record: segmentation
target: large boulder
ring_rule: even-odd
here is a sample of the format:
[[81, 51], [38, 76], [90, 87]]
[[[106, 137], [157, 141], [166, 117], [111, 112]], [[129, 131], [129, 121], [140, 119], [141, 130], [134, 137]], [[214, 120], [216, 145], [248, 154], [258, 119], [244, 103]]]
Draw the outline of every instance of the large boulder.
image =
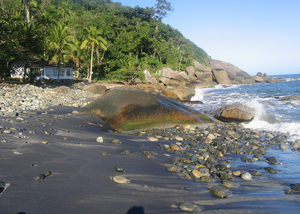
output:
[[146, 83], [157, 84], [158, 83], [157, 79], [153, 76], [151, 72], [147, 70], [144, 70], [143, 72], [144, 74]]
[[93, 85], [86, 89], [88, 91], [94, 94], [100, 94], [100, 95], [104, 94], [107, 90], [106, 86], [101, 85], [97, 84], [98, 85]]
[[199, 125], [212, 122], [212, 120], [207, 116], [178, 102], [166, 97], [145, 92], [139, 89], [130, 87], [123, 87], [119, 88], [114, 88], [110, 90], [93, 102], [84, 107], [80, 111], [80, 113], [93, 113], [99, 116], [110, 126], [116, 130], [121, 131], [126, 131], [156, 127], [169, 127], [178, 124], [182, 124]]
[[296, 100], [300, 100], [300, 96], [294, 95], [290, 96], [288, 96], [280, 99], [280, 101], [285, 101]]
[[211, 72], [208, 73], [208, 72], [203, 73], [203, 72], [196, 71], [195, 74], [197, 78], [197, 80], [199, 80], [203, 82], [207, 82], [212, 83], [213, 81], [213, 77]]
[[57, 87], [51, 90], [55, 91], [54, 92], [65, 94], [75, 94], [75, 92], [73, 90], [66, 86], [59, 86], [61, 87]]
[[164, 96], [181, 102], [190, 101], [193, 96], [195, 96], [195, 90], [191, 88], [185, 87], [186, 88], [181, 88], [167, 87], [162, 90], [162, 95]]
[[164, 85], [178, 87], [180, 85], [182, 86], [181, 82], [182, 83], [186, 84], [188, 81], [186, 77], [188, 76], [186, 74], [184, 78], [180, 73], [169, 68], [165, 68], [161, 70], [160, 70], [158, 74], [160, 75], [159, 81], [163, 83]]
[[251, 108], [246, 106], [240, 105], [226, 105], [220, 108], [219, 108], [215, 114], [215, 118], [224, 122], [249, 122], [253, 120], [254, 118], [254, 110]]
[[213, 69], [212, 71], [213, 79], [219, 84], [231, 84], [231, 82], [228, 76], [228, 74], [226, 70], [222, 69]]

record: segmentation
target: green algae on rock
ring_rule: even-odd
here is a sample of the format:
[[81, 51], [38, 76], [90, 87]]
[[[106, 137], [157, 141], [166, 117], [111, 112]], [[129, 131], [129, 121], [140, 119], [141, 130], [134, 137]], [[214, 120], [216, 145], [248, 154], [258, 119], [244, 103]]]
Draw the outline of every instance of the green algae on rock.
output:
[[201, 125], [214, 122], [209, 117], [181, 103], [166, 97], [149, 93], [136, 88], [126, 87], [119, 88], [115, 88], [110, 90], [93, 102], [81, 109], [80, 113], [94, 113], [100, 117], [110, 126], [116, 130], [121, 131], [128, 131], [148, 128], [157, 127], [170, 127], [179, 124]]

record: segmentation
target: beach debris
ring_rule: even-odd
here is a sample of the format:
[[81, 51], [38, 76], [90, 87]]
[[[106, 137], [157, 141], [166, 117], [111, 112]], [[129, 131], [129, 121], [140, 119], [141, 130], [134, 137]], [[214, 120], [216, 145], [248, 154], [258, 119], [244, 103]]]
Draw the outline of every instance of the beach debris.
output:
[[129, 183], [129, 179], [126, 178], [122, 176], [115, 176], [111, 179], [115, 182], [121, 184]]
[[194, 212], [194, 205], [190, 203], [183, 203], [183, 202], [179, 204], [179, 208], [183, 211], [188, 212]]
[[125, 172], [125, 169], [121, 166], [117, 165], [116, 167], [115, 165], [115, 170], [118, 172]]

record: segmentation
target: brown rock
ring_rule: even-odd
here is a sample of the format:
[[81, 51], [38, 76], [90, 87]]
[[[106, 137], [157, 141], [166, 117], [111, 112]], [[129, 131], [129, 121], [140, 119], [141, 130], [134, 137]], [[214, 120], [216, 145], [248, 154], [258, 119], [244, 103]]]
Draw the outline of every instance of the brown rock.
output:
[[249, 107], [241, 105], [226, 105], [217, 110], [217, 111], [215, 115], [215, 118], [224, 122], [249, 122], [253, 120], [254, 119], [254, 115], [253, 111], [254, 110]]
[[228, 76], [228, 74], [226, 70], [222, 69], [213, 69], [212, 71], [213, 79], [219, 84], [231, 84], [231, 82]]
[[58, 93], [67, 94], [75, 94], [75, 92], [73, 90], [66, 86], [59, 86], [61, 87], [54, 88], [53, 91]]
[[292, 96], [285, 97], [281, 99], [280, 100], [280, 101], [284, 101], [295, 100], [300, 100], [300, 96], [294, 95]]
[[207, 116], [202, 114], [195, 110], [169, 98], [159, 95], [148, 93], [136, 88], [126, 87], [118, 87], [110, 90], [93, 102], [81, 109], [80, 113], [94, 113], [99, 116], [111, 127], [119, 131], [126, 131], [156, 127], [172, 127], [178, 124], [186, 124], [197, 125], [205, 123], [212, 123], [212, 120]]
[[94, 94], [101, 94], [101, 95], [105, 93], [107, 90], [107, 88], [105, 86], [101, 85], [92, 85], [94, 86], [89, 86], [91, 87], [87, 88], [87, 92], [88, 91]]
[[190, 88], [173, 88], [169, 87], [162, 90], [162, 92], [163, 96], [168, 97], [175, 100], [180, 101], [190, 101], [191, 99], [195, 94], [195, 90]]

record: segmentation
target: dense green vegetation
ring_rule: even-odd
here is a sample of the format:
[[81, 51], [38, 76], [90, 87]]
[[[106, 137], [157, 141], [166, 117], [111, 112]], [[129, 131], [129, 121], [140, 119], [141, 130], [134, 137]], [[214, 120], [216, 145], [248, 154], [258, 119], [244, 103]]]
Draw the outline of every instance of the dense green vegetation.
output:
[[157, 4], [150, 8], [133, 7], [124, 6], [120, 3], [109, 0], [0, 0], [0, 76], [9, 75], [10, 65], [12, 61], [21, 61], [27, 63], [34, 60], [54, 62], [60, 66], [64, 64], [71, 64], [77, 67], [79, 76], [97, 80], [106, 78], [124, 80], [137, 76], [141, 76], [143, 69], [155, 71], [163, 67], [169, 67], [175, 70], [182, 70], [191, 65], [196, 60], [206, 65], [211, 61], [206, 52], [187, 39], [177, 30], [161, 21], [171, 9], [170, 3], [165, 0], [157, 0]]

